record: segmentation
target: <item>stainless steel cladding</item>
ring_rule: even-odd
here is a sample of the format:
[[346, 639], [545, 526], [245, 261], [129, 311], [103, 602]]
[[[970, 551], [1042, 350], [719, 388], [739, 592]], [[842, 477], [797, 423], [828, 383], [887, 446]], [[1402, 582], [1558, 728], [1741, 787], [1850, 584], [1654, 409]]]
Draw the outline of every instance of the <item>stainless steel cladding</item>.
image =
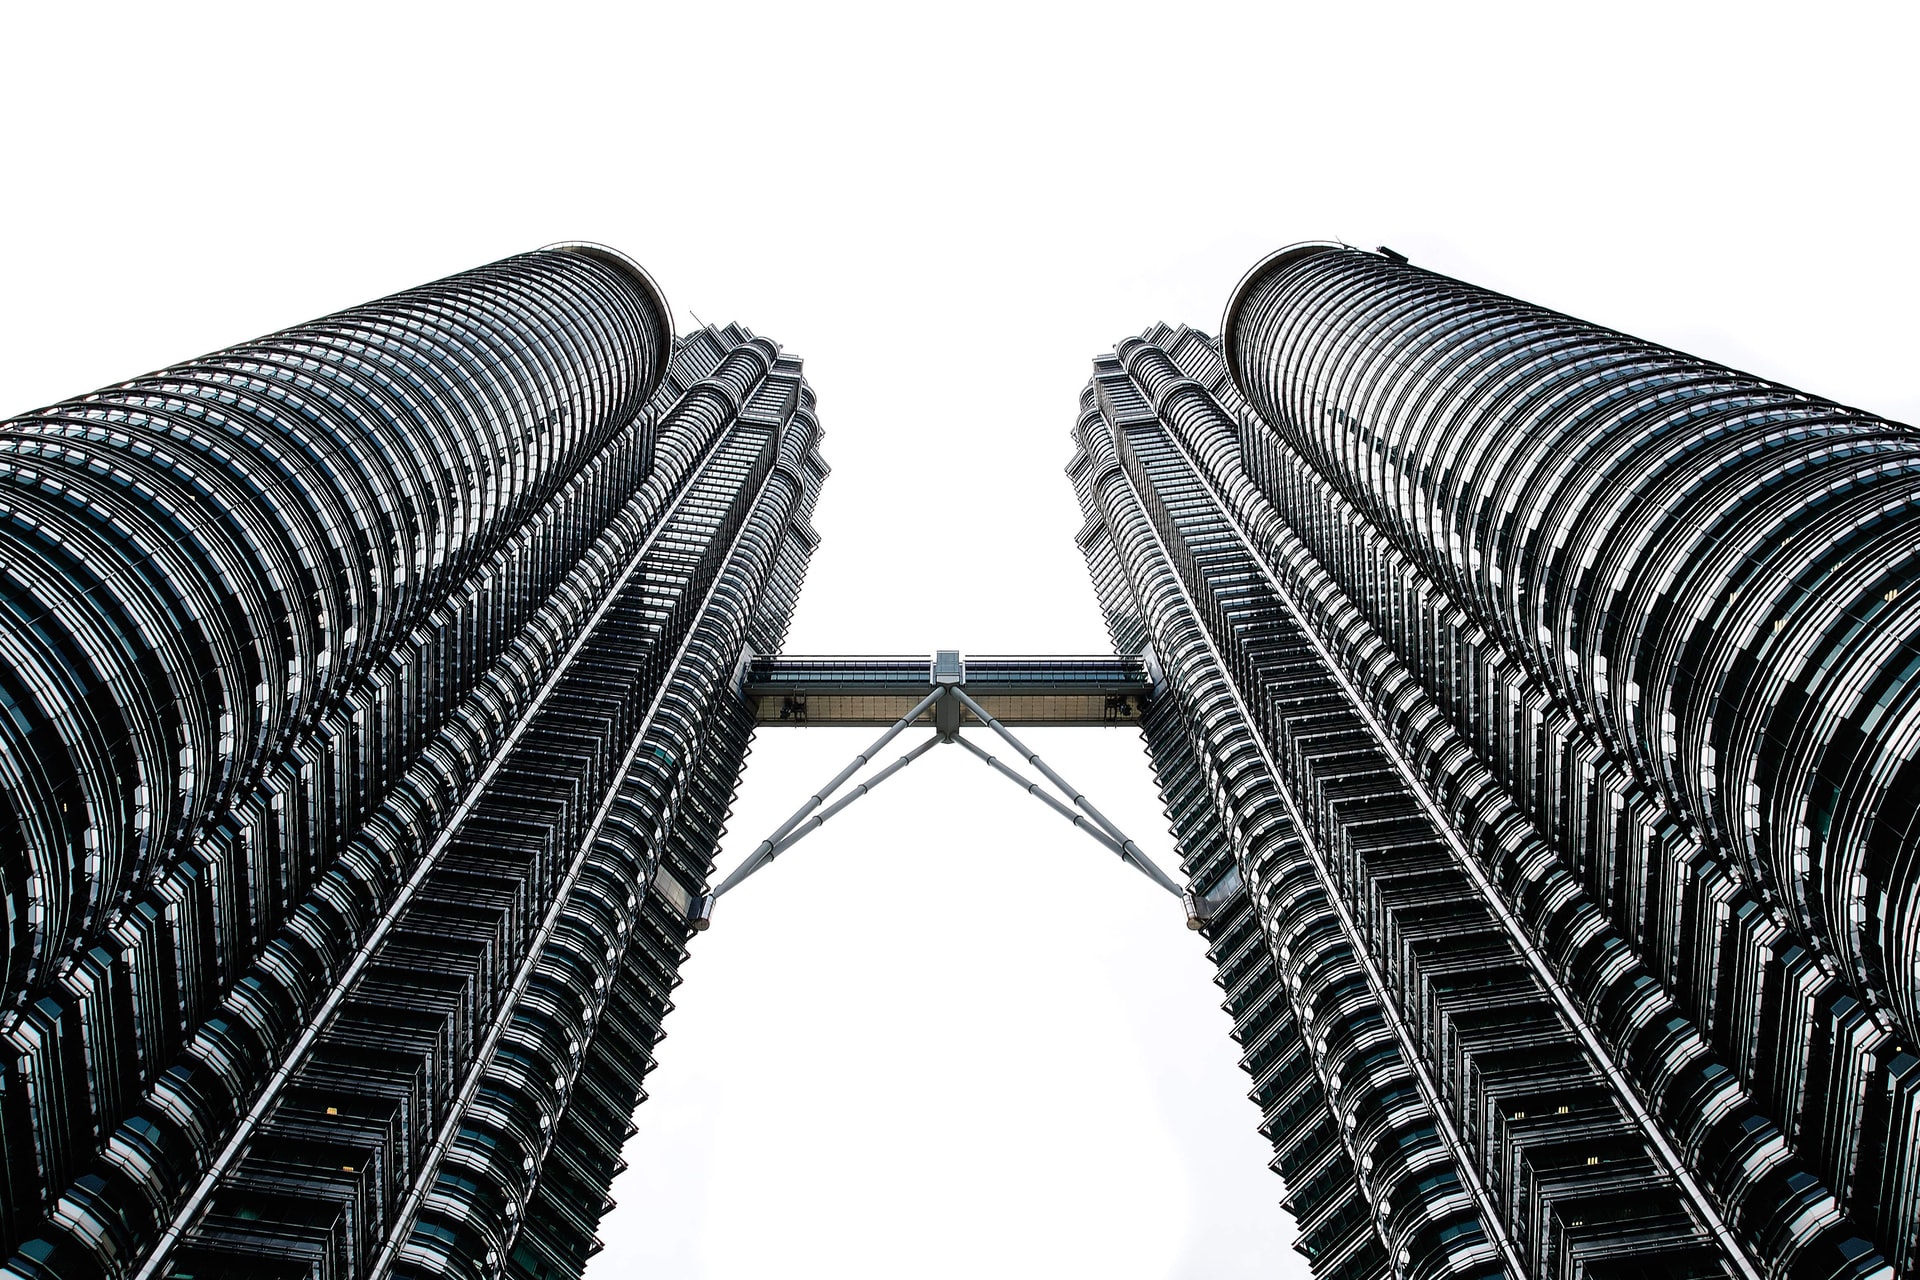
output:
[[27, 1276], [580, 1274], [689, 931], [678, 903], [703, 886], [752, 723], [725, 692], [746, 648], [776, 648], [814, 540], [808, 518], [825, 471], [799, 362], [739, 328], [701, 330], [675, 345], [665, 304], [645, 274], [609, 249], [566, 244], [504, 261], [29, 415], [0, 427], [0, 694], [0, 824], [9, 911], [8, 1006], [0, 1015], [7, 1273]]
[[1308, 1253], [1319, 1275], [1421, 1274], [1848, 1276], [1915, 1274], [1920, 1187], [1920, 1064], [1911, 1051], [1916, 991], [1915, 743], [1920, 737], [1920, 605], [1914, 605], [1920, 438], [1902, 427], [1434, 275], [1387, 257], [1319, 243], [1282, 251], [1251, 273], [1229, 307], [1223, 344], [1189, 330], [1156, 329], [1100, 360], [1083, 404], [1073, 476], [1090, 521], [1081, 540], [1121, 652], [1152, 648], [1166, 684], [1148, 719], [1149, 743], [1197, 890], [1239, 874], [1249, 900], [1209, 929]]

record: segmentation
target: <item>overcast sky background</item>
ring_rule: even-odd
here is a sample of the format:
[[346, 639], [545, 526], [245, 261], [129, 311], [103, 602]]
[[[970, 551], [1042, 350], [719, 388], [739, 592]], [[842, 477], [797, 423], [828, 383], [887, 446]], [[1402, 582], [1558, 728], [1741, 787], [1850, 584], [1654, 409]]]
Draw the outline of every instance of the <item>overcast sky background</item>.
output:
[[[806, 358], [834, 470], [817, 520], [824, 535], [790, 639], [790, 652], [1095, 652], [1107, 641], [1071, 537], [1080, 520], [1062, 471], [1089, 357], [1157, 319], [1214, 329], [1231, 285], [1265, 251], [1306, 237], [1391, 245], [1419, 264], [1911, 422], [1920, 421], [1914, 5], [1252, 6], [673, 6], [94, 6], [9, 6], [0, 23], [0, 413], [11, 413], [527, 248], [576, 237], [612, 243], [644, 263], [667, 290], [680, 322], [739, 320]], [[1152, 886], [961, 752], [936, 751], [730, 897], [690, 961], [589, 1278], [1236, 1277], [1303, 1275], [1200, 943]], [[865, 731], [779, 730], [757, 741], [721, 866], [729, 867], [865, 742]], [[1169, 851], [1137, 735], [1106, 730], [1034, 732], [1031, 742], [1152, 852]]]

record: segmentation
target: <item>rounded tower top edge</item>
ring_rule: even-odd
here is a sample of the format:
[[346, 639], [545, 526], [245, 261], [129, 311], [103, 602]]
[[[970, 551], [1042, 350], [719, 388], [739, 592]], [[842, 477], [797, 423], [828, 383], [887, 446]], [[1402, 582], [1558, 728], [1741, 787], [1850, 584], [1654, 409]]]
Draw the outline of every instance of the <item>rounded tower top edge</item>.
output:
[[1230, 377], [1244, 397], [1246, 393], [1233, 338], [1239, 312], [1256, 283], [1268, 274], [1309, 256], [1324, 252], [1352, 249], [1350, 245], [1334, 240], [1297, 241], [1264, 256], [1245, 272], [1231, 293], [1223, 313], [1219, 330], [1219, 339]]
[[676, 333], [672, 310], [664, 291], [650, 273], [633, 258], [610, 246], [596, 242], [581, 240], [568, 240], [541, 246], [540, 252], [570, 252], [595, 259], [629, 277], [652, 303], [660, 318], [662, 330], [670, 347]]

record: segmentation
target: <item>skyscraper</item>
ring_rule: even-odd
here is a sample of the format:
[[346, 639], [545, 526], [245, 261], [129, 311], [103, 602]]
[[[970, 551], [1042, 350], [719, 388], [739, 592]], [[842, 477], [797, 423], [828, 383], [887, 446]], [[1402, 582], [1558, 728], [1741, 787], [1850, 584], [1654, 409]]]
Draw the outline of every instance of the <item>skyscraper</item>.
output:
[[1319, 1276], [1558, 1275], [1859, 1276], [1916, 1273], [1920, 1206], [1920, 874], [1920, 591], [1920, 440], [1912, 429], [1414, 268], [1392, 253], [1310, 243], [1277, 253], [1247, 276], [1228, 307], [1220, 338], [1159, 326], [1100, 359], [1082, 403], [1071, 475], [1088, 521], [1080, 538], [1118, 650], [1147, 653], [1158, 676], [1143, 727], [1192, 889], [1214, 904], [1207, 934], [1306, 1252]]
[[[1183, 860], [1187, 921], [1206, 935], [1305, 1253], [1321, 1277], [1621, 1276], [1859, 1279], [1920, 1273], [1920, 514], [1920, 440], [1911, 429], [1349, 247], [1309, 243], [1260, 263], [1230, 301], [1220, 337], [1158, 326], [1095, 362], [1069, 471], [1087, 520], [1079, 537], [1117, 652], [1088, 658], [779, 657], [808, 559], [825, 464], [800, 362], [736, 326], [675, 337], [659, 290], [611, 249], [567, 244], [510, 259], [0, 424], [0, 882], [7, 905], [6, 1003], [0, 1012], [0, 1254], [21, 1278], [579, 1276], [690, 937], [726, 890], [939, 742], [958, 742], [1166, 890], [1182, 890], [1007, 725], [1140, 725]], [[713, 855], [755, 724], [887, 724], [856, 767], [917, 722], [932, 735], [828, 805], [848, 767], [716, 887]], [[984, 727], [1060, 791], [1058, 798], [966, 736]]]
[[825, 471], [799, 361], [740, 328], [704, 328], [675, 343], [665, 302], [646, 274], [609, 249], [569, 244], [518, 256], [0, 424], [0, 862], [10, 935], [0, 1037], [0, 1256], [17, 1276], [578, 1275], [681, 963], [689, 903], [703, 886], [753, 723], [735, 688], [747, 652], [776, 652], [815, 538], [808, 520]]

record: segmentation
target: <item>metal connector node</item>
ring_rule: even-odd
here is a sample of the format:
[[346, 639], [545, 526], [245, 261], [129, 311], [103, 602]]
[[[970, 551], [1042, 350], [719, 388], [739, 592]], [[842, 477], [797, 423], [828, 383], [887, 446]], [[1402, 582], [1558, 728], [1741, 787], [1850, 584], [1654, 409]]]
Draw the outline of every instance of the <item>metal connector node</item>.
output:
[[1189, 930], [1200, 931], [1211, 925], [1220, 915], [1222, 911], [1245, 886], [1237, 864], [1230, 867], [1206, 894], [1197, 894], [1190, 888], [1181, 894]]
[[1182, 891], [1181, 898], [1186, 918], [1186, 925], [1189, 930], [1196, 931], [1203, 930], [1210, 921], [1210, 915], [1203, 912], [1201, 904], [1191, 890]]

